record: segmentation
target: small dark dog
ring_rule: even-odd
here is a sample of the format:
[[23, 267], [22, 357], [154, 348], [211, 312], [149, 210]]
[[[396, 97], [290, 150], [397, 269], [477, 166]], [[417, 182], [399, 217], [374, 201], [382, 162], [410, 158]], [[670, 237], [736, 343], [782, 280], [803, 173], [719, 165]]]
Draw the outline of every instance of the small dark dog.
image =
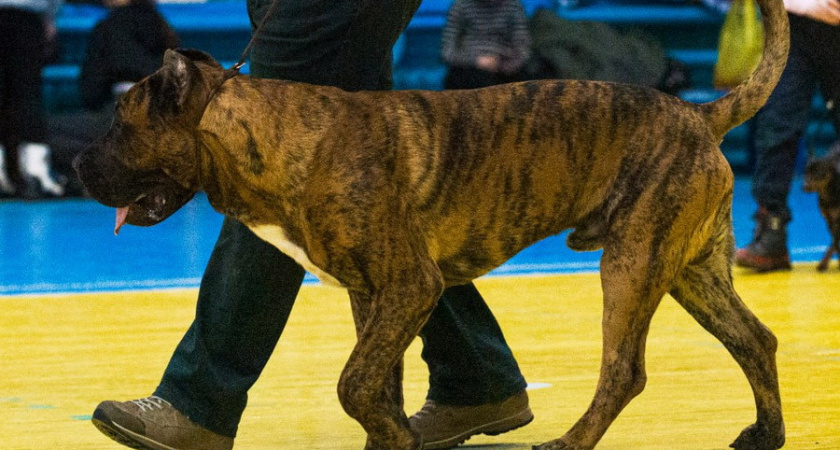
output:
[[840, 140], [831, 146], [831, 148], [826, 156], [810, 160], [805, 168], [803, 189], [808, 192], [816, 192], [818, 196], [818, 202], [820, 210], [826, 221], [832, 240], [825, 254], [816, 268], [821, 272], [827, 270], [830, 260], [836, 252], [840, 256]]

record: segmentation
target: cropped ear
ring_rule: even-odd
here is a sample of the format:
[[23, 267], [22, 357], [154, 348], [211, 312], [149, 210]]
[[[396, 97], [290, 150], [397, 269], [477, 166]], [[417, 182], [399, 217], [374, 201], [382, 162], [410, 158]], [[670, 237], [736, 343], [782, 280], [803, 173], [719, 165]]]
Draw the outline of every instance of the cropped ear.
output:
[[174, 50], [178, 53], [186, 57], [194, 62], [199, 62], [207, 64], [212, 66], [216, 68], [223, 69], [220, 63], [208, 53], [200, 50], [194, 49], [190, 49], [181, 48]]
[[169, 99], [175, 99], [178, 110], [182, 110], [187, 103], [194, 87], [199, 82], [200, 74], [198, 69], [190, 58], [180, 52], [172, 50], [166, 50], [161, 71], [163, 79], [163, 89]]

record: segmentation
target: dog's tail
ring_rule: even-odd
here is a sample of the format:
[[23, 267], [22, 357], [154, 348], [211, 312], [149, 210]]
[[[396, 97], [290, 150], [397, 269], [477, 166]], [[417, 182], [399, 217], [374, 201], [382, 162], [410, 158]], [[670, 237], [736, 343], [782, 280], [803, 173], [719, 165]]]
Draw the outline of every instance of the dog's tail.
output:
[[761, 61], [749, 78], [734, 88], [721, 98], [712, 102], [698, 106], [707, 118], [716, 137], [720, 140], [726, 132], [742, 123], [754, 115], [766, 101], [775, 87], [786, 65], [790, 40], [787, 14], [782, 0], [757, 0], [763, 19], [765, 37]]

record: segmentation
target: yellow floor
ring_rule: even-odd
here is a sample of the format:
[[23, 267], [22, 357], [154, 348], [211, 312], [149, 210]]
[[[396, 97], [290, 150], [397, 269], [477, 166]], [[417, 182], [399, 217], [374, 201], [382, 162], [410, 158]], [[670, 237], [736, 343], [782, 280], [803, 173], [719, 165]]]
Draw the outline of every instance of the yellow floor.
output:
[[[195, 290], [44, 297], [0, 297], [0, 449], [122, 449], [97, 432], [88, 418], [99, 400], [135, 398], [148, 395], [157, 383], [171, 353], [192, 318]], [[587, 407], [596, 384], [600, 347], [600, 289], [597, 275], [563, 275], [559, 276], [482, 279], [477, 284], [495, 312], [530, 384], [535, 421], [525, 428], [497, 437], [475, 437], [467, 447], [503, 450], [523, 449], [561, 435]], [[600, 443], [598, 449], [724, 449], [755, 416], [750, 390], [738, 367], [721, 346], [672, 301], [665, 301], [654, 320], [647, 351], [649, 379], [645, 392], [628, 406]], [[306, 286], [274, 357], [252, 392], [237, 442], [236, 449], [362, 449], [365, 440], [361, 428], [343, 413], [336, 399], [335, 382], [353, 342], [353, 328], [346, 294], [337, 288]], [[791, 273], [757, 276], [736, 271], [736, 286], [744, 299], [780, 339], [778, 356], [789, 449], [840, 449], [840, 272], [816, 273], [813, 265], [800, 265]], [[427, 376], [416, 344], [407, 355], [406, 386], [407, 408], [411, 411], [423, 404]]]

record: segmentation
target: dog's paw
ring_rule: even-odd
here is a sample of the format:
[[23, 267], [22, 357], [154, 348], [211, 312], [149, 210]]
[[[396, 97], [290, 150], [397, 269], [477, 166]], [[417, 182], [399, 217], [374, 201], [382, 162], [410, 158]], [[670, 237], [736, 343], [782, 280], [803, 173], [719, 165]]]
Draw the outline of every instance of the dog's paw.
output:
[[588, 446], [583, 446], [571, 443], [565, 441], [561, 438], [538, 445], [532, 447], [533, 450], [589, 450], [593, 448]]
[[397, 439], [396, 436], [388, 436], [389, 439], [375, 440], [368, 436], [364, 450], [390, 450], [394, 449], [417, 450], [422, 450], [423, 446], [419, 435], [415, 435], [412, 433], [405, 439]]
[[756, 423], [743, 430], [739, 436], [729, 447], [739, 450], [776, 450], [782, 448], [785, 441], [784, 430], [779, 433], [771, 433], [766, 426]]

